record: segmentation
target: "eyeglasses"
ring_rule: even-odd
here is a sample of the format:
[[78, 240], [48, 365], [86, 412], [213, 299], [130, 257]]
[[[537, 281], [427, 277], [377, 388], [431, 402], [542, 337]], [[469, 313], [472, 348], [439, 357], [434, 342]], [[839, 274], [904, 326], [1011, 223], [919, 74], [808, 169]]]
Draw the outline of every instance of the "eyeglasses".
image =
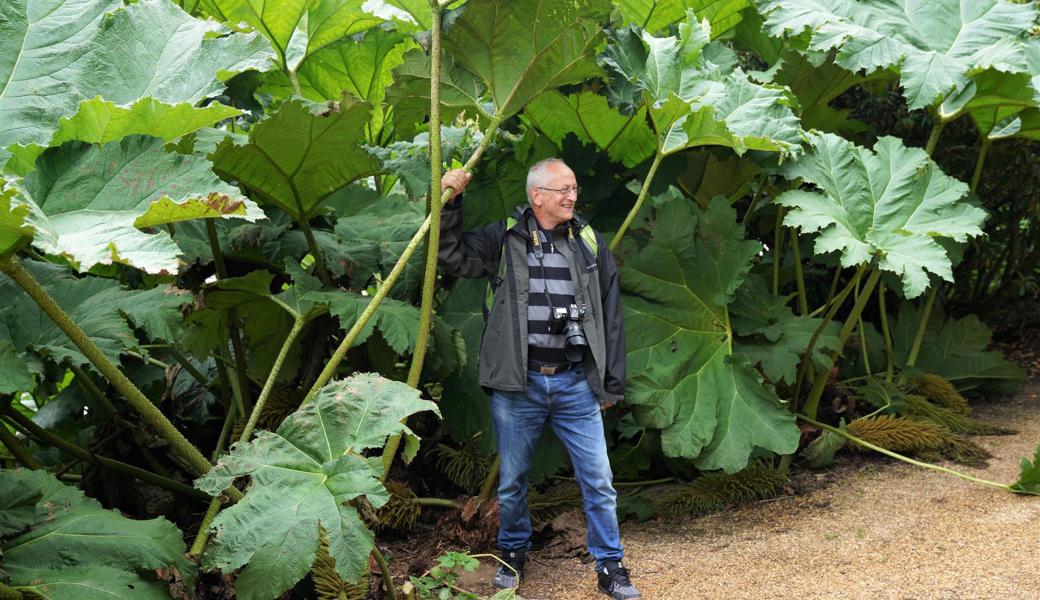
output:
[[565, 196], [572, 192], [576, 195], [580, 194], [582, 189], [581, 186], [575, 186], [556, 189], [558, 188], [537, 187], [537, 189], [555, 192], [561, 194]]

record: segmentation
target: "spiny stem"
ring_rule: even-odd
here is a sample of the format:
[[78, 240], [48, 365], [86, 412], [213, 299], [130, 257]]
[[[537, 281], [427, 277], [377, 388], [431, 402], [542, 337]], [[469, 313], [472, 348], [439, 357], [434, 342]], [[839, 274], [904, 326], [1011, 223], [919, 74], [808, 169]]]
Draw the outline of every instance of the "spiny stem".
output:
[[0, 442], [20, 464], [31, 470], [37, 470], [43, 467], [31, 454], [27, 448], [21, 444], [17, 437], [2, 423], [0, 423]]
[[220, 503], [219, 498], [213, 498], [199, 526], [195, 539], [189, 551], [189, 555], [193, 557], [197, 557], [201, 555], [205, 549], [208, 538], [208, 530], [213, 520], [220, 510]]
[[796, 417], [819, 428], [840, 436], [856, 444], [890, 457], [912, 465], [944, 473], [977, 483], [1010, 491], [1009, 485], [979, 478], [948, 468], [916, 460], [886, 449], [861, 439], [840, 429], [817, 421], [803, 414], [796, 414]]
[[800, 245], [799, 238], [796, 231], [792, 230], [791, 235], [793, 257], [800, 312], [801, 315], [808, 315], [809, 311], [808, 309], [806, 289], [803, 271], [801, 263]]
[[[245, 414], [245, 395], [249, 389], [245, 366], [245, 359], [238, 327], [237, 312], [236, 308], [229, 308], [228, 313], [228, 323], [229, 335], [234, 353], [235, 371], [234, 381], [238, 385], [232, 385], [233, 400], [237, 404], [238, 414]], [[214, 219], [206, 219], [207, 232], [215, 265], [217, 280], [227, 279], [228, 275], [225, 262], [217, 233]]]
[[[868, 279], [858, 300], [857, 300], [839, 333], [838, 348], [831, 353], [830, 362], [834, 364], [845, 345], [876, 285], [881, 275], [880, 269], [874, 269]], [[827, 374], [820, 374], [814, 383], [803, 409], [805, 413], [815, 417], [819, 402], [828, 379]]]
[[9, 586], [0, 581], [0, 600], [23, 600], [24, 597], [21, 591], [13, 587]]
[[421, 506], [431, 506], [449, 508], [459, 508], [460, 504], [453, 500], [445, 498], [425, 497], [427, 498], [416, 498], [412, 500], [412, 502]]
[[[349, 349], [388, 294], [404, 270], [408, 262], [430, 228], [432, 216], [427, 217], [408, 243], [398, 260], [358, 319], [348, 332], [312, 386], [303, 402], [305, 404], [314, 398], [318, 391], [330, 380]], [[462, 168], [471, 172], [488, 146], [502, 119], [497, 113], [490, 121], [482, 141]], [[452, 193], [451, 190], [446, 190], [445, 195]]]
[[784, 229], [782, 224], [786, 209], [785, 207], [780, 207], [776, 218], [774, 234], [774, 246], [772, 270], [773, 277], [772, 282], [772, 295], [779, 295], [780, 281], [780, 266], [783, 258], [782, 249], [782, 245], [784, 233]]
[[974, 193], [977, 189], [980, 180], [983, 167], [990, 146], [992, 142], [988, 138], [984, 138], [982, 143], [973, 173], [970, 185], [970, 191]]
[[932, 288], [925, 302], [923, 313], [916, 332], [914, 340], [906, 361], [905, 368], [913, 367], [916, 363], [927, 328], [931, 312], [939, 285], [935, 284]]
[[938, 141], [945, 122], [941, 118], [936, 117], [928, 138], [925, 149], [929, 157], [933, 156]]
[[237, 416], [237, 404], [231, 403], [228, 407], [224, 422], [211, 458], [211, 462], [216, 462], [223, 453], [225, 449], [226, 443], [232, 431], [234, 422]]
[[500, 455], [496, 454], [493, 462], [488, 471], [488, 475], [482, 485], [479, 494], [479, 502], [482, 504], [491, 500], [495, 490], [495, 484], [498, 478], [501, 459]]
[[105, 417], [111, 417], [117, 413], [116, 408], [81, 367], [74, 365], [70, 365], [70, 369], [74, 375], [75, 379], [87, 392], [96, 402], [98, 407]]
[[609, 250], [614, 251], [617, 246], [644, 203], [658, 168], [664, 157], [662, 152], [658, 150], [655, 155], [646, 177], [643, 182], [640, 192], [635, 203], [616, 233], [609, 245]]
[[385, 588], [391, 600], [397, 600], [397, 593], [393, 583], [392, 576], [387, 561], [375, 544], [373, 544], [372, 553], [379, 567]]
[[885, 344], [886, 360], [886, 382], [892, 382], [894, 373], [894, 353], [892, 340], [888, 322], [885, 295], [885, 285], [883, 281], [879, 283], [878, 297], [879, 301], [880, 323]]
[[334, 287], [334, 282], [330, 274], [326, 268], [323, 255], [318, 246], [312, 230], [305, 215], [301, 215], [300, 219], [297, 221], [303, 231], [310, 253], [314, 259], [316, 268], [317, 274], [324, 286], [329, 287]]
[[[419, 329], [406, 384], [414, 388], [418, 387], [426, 352], [427, 344], [432, 326], [433, 302], [436, 281], [442, 199], [441, 181], [442, 173], [442, 160], [440, 104], [441, 42], [441, 6], [433, 0], [430, 4], [432, 14], [431, 41], [429, 152], [431, 178], [430, 182], [428, 218], [430, 222], [426, 245], [427, 252], [421, 300]], [[383, 452], [383, 480], [387, 476], [401, 442], [402, 433], [397, 433], [388, 440]]]
[[87, 335], [54, 300], [47, 292], [15, 259], [0, 262], [0, 270], [14, 281], [25, 291], [70, 339], [83, 354], [102, 374], [158, 434], [169, 442], [172, 448], [190, 467], [195, 475], [205, 474], [212, 466], [196, 447], [189, 442], [149, 399], [124, 375], [120, 372]]
[[3, 407], [1, 411], [6, 418], [15, 423], [39, 440], [83, 461], [94, 463], [102, 467], [128, 475], [135, 478], [193, 498], [202, 499], [209, 499], [208, 495], [184, 483], [161, 476], [141, 468], [113, 459], [101, 456], [73, 444], [51, 432], [41, 427], [24, 415], [7, 407]]

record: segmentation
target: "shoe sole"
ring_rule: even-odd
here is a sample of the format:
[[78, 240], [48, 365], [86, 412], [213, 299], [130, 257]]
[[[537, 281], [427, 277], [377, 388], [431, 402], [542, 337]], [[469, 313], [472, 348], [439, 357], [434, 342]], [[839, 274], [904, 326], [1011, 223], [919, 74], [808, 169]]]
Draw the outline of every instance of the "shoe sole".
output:
[[[615, 600], [619, 600], [613, 593], [607, 590], [603, 587], [597, 583], [597, 587], [598, 591], [608, 596]], [[641, 600], [641, 594], [640, 596], [627, 598], [627, 600]]]

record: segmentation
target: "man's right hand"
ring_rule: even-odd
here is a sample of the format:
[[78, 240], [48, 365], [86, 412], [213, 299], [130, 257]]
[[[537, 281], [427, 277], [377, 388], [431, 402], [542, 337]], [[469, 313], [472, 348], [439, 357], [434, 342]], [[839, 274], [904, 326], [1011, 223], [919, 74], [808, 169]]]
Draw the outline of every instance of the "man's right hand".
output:
[[451, 188], [451, 194], [445, 201], [445, 203], [451, 203], [465, 188], [472, 179], [472, 175], [464, 169], [452, 169], [443, 174], [441, 182], [442, 186], [442, 193], [449, 188]]

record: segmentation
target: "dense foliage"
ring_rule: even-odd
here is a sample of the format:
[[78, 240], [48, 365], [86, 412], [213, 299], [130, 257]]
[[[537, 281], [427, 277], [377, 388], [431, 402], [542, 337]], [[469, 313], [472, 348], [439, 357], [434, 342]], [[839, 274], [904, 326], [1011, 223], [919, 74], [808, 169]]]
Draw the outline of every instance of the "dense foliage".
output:
[[[390, 579], [373, 532], [409, 528], [428, 511], [458, 510], [460, 523], [487, 520], [496, 474], [488, 401], [475, 381], [485, 282], [438, 279], [430, 246], [437, 246], [442, 169], [463, 166], [476, 174], [466, 193], [466, 226], [502, 219], [524, 200], [527, 167], [548, 155], [564, 157], [582, 184], [581, 208], [618, 257], [628, 353], [627, 401], [606, 413], [612, 465], [620, 480], [693, 480], [651, 500], [622, 497], [621, 516], [689, 514], [778, 490], [799, 449], [806, 465], [827, 464], [843, 446], [975, 463], [986, 456], [970, 435], [1000, 431], [971, 418], [968, 398], [1015, 393], [1026, 375], [990, 348], [992, 324], [1012, 328], [1038, 296], [1040, 171], [1040, 6], [1008, 0], [650, 0], [365, 0], [136, 0], [13, 0], [0, 5], [0, 442], [0, 576], [0, 597], [84, 598], [88, 589], [119, 599], [201, 597], [216, 588], [196, 582], [225, 573], [243, 599], [285, 594], [363, 597], [370, 570]], [[472, 569], [471, 558], [455, 554], [406, 585], [425, 595], [450, 588], [456, 568]], [[536, 450], [533, 484], [566, 472], [566, 453], [550, 433]], [[550, 518], [577, 501], [574, 489], [558, 486], [531, 494], [535, 520]], [[1040, 493], [1040, 450], [1013, 485], [985, 482], [1020, 493]]]

